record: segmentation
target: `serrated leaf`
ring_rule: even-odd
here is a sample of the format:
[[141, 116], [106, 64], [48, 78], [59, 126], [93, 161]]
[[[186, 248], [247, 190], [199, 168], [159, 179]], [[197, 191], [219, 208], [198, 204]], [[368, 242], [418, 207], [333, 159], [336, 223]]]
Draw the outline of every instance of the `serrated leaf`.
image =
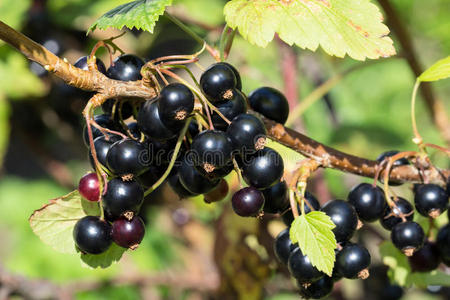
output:
[[130, 29], [135, 28], [144, 30], [152, 33], [157, 20], [164, 12], [166, 7], [172, 5], [172, 0], [139, 0], [121, 5], [109, 11], [99, 18], [95, 22], [89, 29], [88, 32], [96, 29], [97, 28], [101, 30], [111, 27], [121, 30], [124, 26]]
[[390, 30], [382, 22], [383, 18], [377, 6], [367, 0], [236, 0], [232, 0], [225, 5], [224, 12], [227, 24], [233, 29], [238, 28], [241, 35], [251, 43], [264, 47], [274, 38], [276, 32], [285, 43], [314, 51], [320, 46], [330, 55], [343, 57], [347, 54], [354, 59], [363, 60], [367, 57], [373, 59], [392, 56], [396, 53], [392, 41], [388, 36]]
[[118, 262], [121, 258], [123, 254], [127, 249], [119, 246], [114, 243], [112, 243], [108, 250], [103, 253], [95, 255], [91, 254], [81, 254], [81, 259], [84, 265], [91, 268], [106, 268], [113, 264]]
[[69, 254], [76, 254], [77, 252], [73, 238], [73, 229], [77, 221], [87, 215], [99, 215], [100, 211], [98, 203], [94, 202], [90, 202], [82, 198], [80, 194], [76, 190], [66, 195], [52, 200], [41, 208], [33, 212], [29, 220], [33, 232], [46, 244], [50, 246], [56, 251]]
[[291, 225], [290, 232], [290, 238], [293, 243], [298, 243], [303, 254], [307, 256], [314, 267], [330, 276], [332, 275], [335, 259], [335, 254], [334, 250], [337, 244], [334, 234], [332, 230], [335, 226], [330, 217], [323, 212], [313, 211], [307, 214], [298, 216]]
[[436, 81], [442, 79], [444, 79], [450, 77], [450, 56], [447, 57], [438, 61], [425, 71], [418, 77], [419, 81]]

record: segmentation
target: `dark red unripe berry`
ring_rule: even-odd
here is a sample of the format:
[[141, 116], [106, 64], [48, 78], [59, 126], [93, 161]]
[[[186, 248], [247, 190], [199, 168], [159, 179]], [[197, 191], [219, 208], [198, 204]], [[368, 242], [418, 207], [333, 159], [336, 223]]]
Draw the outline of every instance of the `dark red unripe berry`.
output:
[[232, 94], [234, 88], [236, 88], [237, 81], [235, 76], [233, 70], [226, 65], [219, 63], [210, 66], [201, 76], [200, 81], [200, 85], [203, 92], [210, 100], [214, 102], [218, 102], [231, 99], [233, 95]]
[[134, 81], [142, 79], [140, 71], [144, 63], [140, 58], [134, 55], [130, 54], [126, 54], [118, 57], [113, 61], [113, 65], [111, 65], [107, 71], [107, 76], [112, 79], [124, 81]]
[[353, 188], [350, 192], [348, 196], [348, 200], [354, 207], [359, 217], [362, 221], [371, 222], [375, 221], [382, 217], [384, 212], [387, 205], [385, 198], [384, 193], [382, 189], [376, 186], [375, 187], [370, 184], [366, 183], [361, 183]]
[[81, 178], [79, 182], [78, 190], [81, 195], [82, 196], [86, 199], [90, 201], [96, 202], [99, 201], [99, 183], [98, 178], [96, 173], [88, 173]]
[[358, 223], [358, 218], [355, 210], [352, 205], [342, 200], [333, 200], [326, 203], [321, 209], [324, 212], [330, 217], [332, 221], [336, 226], [333, 230], [335, 236], [338, 243], [346, 242], [351, 238], [355, 231]]
[[252, 108], [266, 117], [279, 123], [283, 124], [287, 121], [289, 114], [289, 106], [288, 102], [286, 98], [281, 92], [276, 89], [269, 87], [262, 87], [255, 90], [250, 93], [248, 99]]
[[320, 272], [317, 268], [312, 265], [308, 257], [304, 255], [298, 246], [290, 253], [288, 260], [288, 268], [292, 276], [300, 282], [305, 283], [310, 283], [324, 276], [324, 273]]
[[391, 239], [394, 245], [400, 250], [406, 254], [404, 255], [410, 256], [416, 251], [420, 249], [423, 245], [425, 237], [424, 231], [421, 226], [417, 223], [410, 221], [400, 223], [394, 226], [391, 232]]
[[113, 222], [112, 227], [112, 238], [115, 243], [120, 246], [125, 248], [129, 248], [133, 250], [137, 248], [141, 242], [144, 236], [145, 232], [145, 226], [143, 221], [139, 216], [135, 216], [130, 221], [124, 218], [120, 218]]
[[422, 215], [428, 217], [436, 217], [446, 210], [449, 202], [449, 197], [445, 190], [439, 186], [434, 184], [423, 184], [415, 186], [415, 195], [414, 199], [416, 210]]
[[418, 272], [429, 272], [435, 270], [438, 266], [440, 262], [440, 257], [439, 250], [435, 243], [431, 242], [425, 242], [422, 248], [415, 252], [412, 256], [408, 257], [409, 262], [411, 267], [413, 271]]
[[235, 193], [232, 198], [232, 205], [234, 212], [240, 216], [245, 217], [254, 217], [259, 216], [261, 211], [264, 204], [264, 197], [262, 192], [253, 187], [245, 187]]
[[99, 254], [107, 250], [112, 243], [111, 232], [111, 225], [105, 221], [100, 220], [98, 216], [86, 216], [76, 222], [73, 232], [73, 235], [76, 246], [84, 253], [93, 254]]
[[395, 205], [392, 209], [388, 206], [386, 207], [383, 215], [380, 219], [380, 223], [385, 229], [390, 230], [397, 224], [402, 222], [401, 213], [407, 221], [412, 221], [414, 216], [414, 210], [412, 206], [408, 201], [401, 197], [397, 197], [397, 201], [395, 201]]
[[361, 245], [348, 243], [350, 244], [345, 245], [342, 250], [337, 253], [335, 267], [337, 273], [346, 278], [353, 279], [358, 278], [365, 279], [369, 276], [367, 268], [369, 267], [371, 261], [371, 257], [367, 249]]
[[269, 147], [265, 147], [264, 149], [258, 151], [253, 155], [243, 158], [242, 167], [242, 174], [245, 180], [249, 185], [259, 189], [266, 189], [278, 183], [283, 175], [284, 167], [283, 160], [279, 153]]

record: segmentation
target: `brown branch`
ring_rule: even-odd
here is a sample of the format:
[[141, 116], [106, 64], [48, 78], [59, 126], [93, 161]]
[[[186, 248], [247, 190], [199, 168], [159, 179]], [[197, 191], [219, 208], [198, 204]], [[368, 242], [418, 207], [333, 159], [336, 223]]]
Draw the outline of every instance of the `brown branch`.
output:
[[[414, 74], [417, 77], [424, 71], [420, 64], [410, 35], [401, 21], [399, 16], [391, 4], [389, 0], [377, 0], [385, 12], [387, 17], [387, 23], [394, 32], [402, 48], [402, 54], [405, 58]], [[434, 92], [430, 83], [425, 82], [421, 84], [421, 92], [427, 108], [434, 123], [440, 132], [445, 141], [450, 145], [450, 124], [445, 111], [444, 104], [440, 100], [436, 98]]]
[[[87, 90], [96, 91], [102, 95], [102, 99], [114, 97], [130, 97], [151, 98], [156, 95], [154, 88], [147, 85], [142, 81], [125, 82], [112, 80], [95, 70], [91, 71], [85, 71], [78, 69], [54, 55], [46, 49], [0, 21], [0, 38], [16, 48], [28, 58], [45, 66], [70, 85]], [[323, 167], [332, 168], [366, 177], [374, 177], [376, 162], [344, 153], [324, 145], [312, 139], [273, 121], [263, 118], [271, 138], [307, 157], [317, 160]], [[421, 181], [418, 171], [412, 166], [402, 166], [394, 169], [390, 175], [390, 180], [402, 182], [406, 181], [417, 182]], [[443, 170], [440, 175], [433, 167], [425, 170], [424, 174], [429, 181], [443, 185], [450, 174], [450, 170]]]

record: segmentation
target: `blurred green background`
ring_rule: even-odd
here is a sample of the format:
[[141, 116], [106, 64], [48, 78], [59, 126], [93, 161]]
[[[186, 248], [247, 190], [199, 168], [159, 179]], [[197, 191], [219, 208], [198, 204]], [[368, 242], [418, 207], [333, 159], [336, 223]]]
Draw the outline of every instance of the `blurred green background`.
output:
[[[27, 221], [32, 212], [51, 199], [67, 193], [77, 185], [80, 177], [90, 169], [86, 149], [83, 143], [81, 111], [87, 100], [86, 95], [68, 87], [58, 79], [47, 74], [0, 41], [0, 268], [4, 273], [20, 275], [32, 280], [39, 278], [65, 286], [73, 282], [98, 281], [107, 283], [96, 288], [81, 288], [73, 294], [78, 299], [204, 299], [196, 289], [164, 284], [150, 287], [108, 281], [119, 276], [147, 276], [167, 271], [189, 273], [200, 250], [206, 252], [212, 261], [214, 241], [222, 220], [218, 217], [229, 210], [229, 204], [205, 205], [201, 199], [179, 202], [172, 192], [163, 187], [152, 196], [146, 212], [147, 234], [140, 248], [126, 255], [120, 263], [106, 270], [93, 270], [82, 267], [78, 257], [58, 254], [40, 241], [32, 232]], [[298, 128], [317, 140], [345, 152], [372, 159], [387, 150], [414, 150], [410, 118], [410, 97], [415, 78], [405, 60], [400, 57], [394, 57], [359, 68], [348, 75], [322, 99], [314, 103], [299, 119]], [[86, 37], [86, 30], [98, 16], [127, 0], [0, 0], [0, 20], [40, 42], [53, 47], [56, 53], [74, 63], [79, 57], [88, 53], [97, 40], [116, 35], [118, 31], [95, 32]], [[450, 9], [448, 0], [399, 0], [391, 1], [412, 37], [419, 59], [424, 67], [450, 54]], [[281, 44], [274, 41], [265, 49], [252, 46], [237, 35], [228, 60], [240, 71], [243, 82], [243, 91], [247, 93], [263, 84], [284, 90], [281, 63], [283, 57]], [[164, 55], [196, 52], [200, 46], [162, 16], [153, 35], [131, 30], [117, 42], [122, 49], [148, 59]], [[298, 63], [297, 75], [298, 99], [304, 98], [321, 82], [350, 67], [362, 63], [351, 60], [329, 57], [319, 50], [315, 53], [295, 49], [295, 58]], [[222, 8], [226, 0], [177, 0], [171, 12], [212, 43], [218, 40], [223, 22]], [[313, 187], [322, 189], [319, 194], [335, 198], [345, 198], [350, 187], [360, 181], [358, 177], [327, 169]], [[270, 280], [265, 287], [265, 299], [298, 299], [290, 283], [282, 283], [280, 289], [275, 288], [279, 282], [290, 281], [283, 275], [275, 275], [272, 261]], [[420, 132], [427, 142], [444, 145], [442, 138], [432, 122], [423, 102], [419, 100], [416, 110]], [[345, 281], [340, 288], [342, 299], [356, 299], [371, 297], [361, 282]], [[436, 96], [446, 104], [446, 115], [450, 116], [450, 80], [433, 83]], [[449, 295], [445, 289], [440, 289], [441, 295], [411, 288], [403, 299], [443, 299]], [[448, 168], [450, 164], [444, 155], [432, 152], [431, 157], [438, 166]], [[404, 186], [396, 191], [410, 197], [410, 188]], [[394, 44], [399, 54], [403, 52], [393, 34]], [[213, 61], [205, 56], [201, 63], [206, 66]], [[101, 57], [108, 66], [107, 53], [101, 51]], [[295, 160], [299, 158], [283, 149], [284, 154]], [[277, 231], [269, 226], [272, 237]], [[386, 232], [375, 226], [385, 237]]]

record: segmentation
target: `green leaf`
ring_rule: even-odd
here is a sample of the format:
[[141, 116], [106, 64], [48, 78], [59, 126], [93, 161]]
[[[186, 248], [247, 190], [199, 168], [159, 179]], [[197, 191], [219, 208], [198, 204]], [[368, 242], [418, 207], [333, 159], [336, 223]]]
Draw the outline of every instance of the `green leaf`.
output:
[[86, 266], [93, 268], [108, 268], [111, 264], [116, 263], [120, 260], [123, 254], [127, 249], [119, 246], [114, 243], [112, 243], [108, 250], [103, 253], [95, 255], [91, 254], [81, 254], [81, 259]]
[[361, 60], [366, 58], [376, 59], [382, 57], [388, 57], [395, 54], [392, 40], [388, 37], [389, 29], [382, 22], [383, 18], [377, 6], [367, 0], [257, 0], [232, 0], [227, 3], [224, 9], [225, 18], [228, 25], [233, 29], [238, 28], [241, 35], [251, 43], [264, 47], [274, 38], [276, 32], [281, 39], [290, 45], [294, 44], [304, 49], [316, 50], [319, 45], [330, 55], [343, 57], [347, 54], [354, 59]]
[[124, 27], [141, 29], [152, 33], [157, 20], [158, 20], [160, 15], [164, 13], [166, 6], [170, 6], [172, 4], [172, 0], [138, 0], [118, 6], [103, 15], [89, 28], [88, 32], [96, 29], [97, 28], [103, 30], [109, 27], [120, 29]]
[[447, 57], [438, 61], [425, 71], [418, 77], [419, 81], [436, 81], [442, 79], [444, 79], [450, 77], [450, 56]]
[[307, 256], [314, 267], [330, 276], [332, 275], [335, 259], [336, 240], [332, 230], [335, 226], [329, 217], [323, 212], [313, 211], [305, 215], [301, 215], [295, 219], [290, 228], [290, 237], [293, 243], [298, 243], [303, 254]]
[[26, 12], [27, 12], [31, 3], [31, 0], [23, 0], [19, 1], [13, 0], [2, 0], [0, 3], [0, 20], [12, 27], [18, 30], [27, 16]]
[[94, 202], [90, 202], [82, 198], [80, 194], [76, 190], [66, 195], [52, 200], [41, 208], [33, 212], [29, 220], [33, 232], [46, 244], [50, 246], [55, 250], [62, 253], [73, 254], [78, 253], [73, 239], [73, 229], [77, 221], [87, 215], [99, 215], [100, 211], [98, 203]]
[[0, 170], [1, 168], [4, 154], [5, 154], [8, 144], [9, 140], [10, 126], [9, 122], [10, 110], [10, 106], [3, 95], [0, 92]]

